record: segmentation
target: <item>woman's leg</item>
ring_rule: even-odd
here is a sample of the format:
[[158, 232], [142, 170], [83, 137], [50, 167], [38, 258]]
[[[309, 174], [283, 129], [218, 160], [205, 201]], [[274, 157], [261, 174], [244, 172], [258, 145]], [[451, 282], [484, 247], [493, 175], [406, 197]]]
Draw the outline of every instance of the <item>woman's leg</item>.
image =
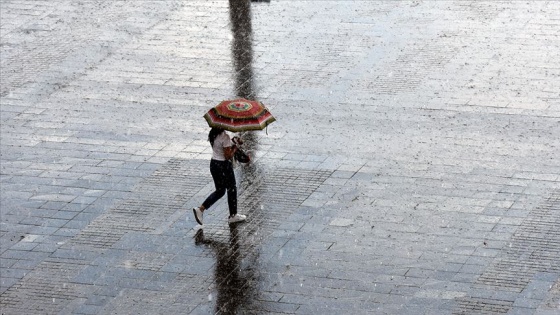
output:
[[202, 211], [209, 208], [217, 201], [222, 197], [223, 197], [226, 192], [227, 186], [225, 180], [225, 176], [226, 170], [225, 166], [228, 165], [224, 162], [220, 161], [211, 160], [210, 166], [210, 170], [215, 186], [215, 191], [209, 195], [203, 203], [201, 207]]
[[229, 212], [230, 216], [237, 214], [237, 197], [236, 182], [232, 163], [228, 161], [225, 170], [225, 182], [227, 191]]
[[235, 185], [234, 187], [230, 188], [227, 189], [228, 201], [229, 210], [230, 216], [237, 214], [237, 193]]
[[209, 195], [203, 203], [200, 209], [203, 211], [209, 208], [225, 194], [226, 190], [225, 188], [221, 188], [219, 189], [217, 188], [214, 192]]

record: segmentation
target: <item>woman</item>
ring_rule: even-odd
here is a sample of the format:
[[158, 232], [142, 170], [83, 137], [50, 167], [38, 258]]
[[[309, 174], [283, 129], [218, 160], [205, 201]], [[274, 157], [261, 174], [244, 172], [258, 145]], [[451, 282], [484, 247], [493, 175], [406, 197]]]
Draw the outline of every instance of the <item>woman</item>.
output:
[[[202, 205], [197, 208], [193, 208], [194, 217], [199, 224], [203, 225], [203, 212], [209, 208], [227, 192], [229, 211], [230, 216], [228, 220], [229, 224], [245, 221], [247, 216], [237, 214], [237, 200], [236, 181], [231, 160], [237, 148], [228, 135], [223, 129], [217, 128], [212, 128], [209, 133], [208, 139], [213, 149], [213, 153], [210, 165], [210, 170], [215, 186], [216, 190], [206, 198]], [[240, 143], [237, 137], [233, 139]]]

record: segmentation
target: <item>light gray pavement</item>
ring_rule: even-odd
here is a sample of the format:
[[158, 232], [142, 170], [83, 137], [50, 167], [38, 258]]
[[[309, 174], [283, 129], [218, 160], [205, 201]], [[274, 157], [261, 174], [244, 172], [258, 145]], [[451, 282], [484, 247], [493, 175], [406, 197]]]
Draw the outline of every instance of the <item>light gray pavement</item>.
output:
[[[560, 11], [559, 1], [276, 1], [251, 3], [250, 12], [236, 10], [244, 4], [239, 0], [225, 1], [1, 1], [1, 25], [1, 286], [0, 304], [2, 314], [560, 314]], [[240, 212], [249, 215], [248, 223], [228, 228], [226, 205], [223, 199], [207, 213], [203, 230], [196, 225], [189, 212], [213, 190], [208, 164], [210, 155], [204, 111], [219, 101], [248, 93], [266, 104], [278, 120], [265, 131], [245, 135], [253, 146], [254, 164], [238, 167]], [[235, 44], [251, 45], [238, 55]], [[252, 33], [251, 42], [239, 34]]]

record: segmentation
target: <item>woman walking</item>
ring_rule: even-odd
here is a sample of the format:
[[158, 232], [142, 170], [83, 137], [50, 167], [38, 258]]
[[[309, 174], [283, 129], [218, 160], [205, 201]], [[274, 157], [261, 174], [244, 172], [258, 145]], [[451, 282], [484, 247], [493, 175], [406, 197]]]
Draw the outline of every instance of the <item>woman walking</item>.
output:
[[[193, 209], [194, 216], [199, 225], [203, 225], [203, 212], [209, 208], [227, 192], [229, 215], [228, 221], [230, 224], [245, 221], [247, 216], [237, 214], [237, 194], [235, 177], [231, 160], [237, 148], [235, 144], [224, 129], [216, 128], [212, 128], [209, 133], [208, 139], [212, 147], [213, 151], [212, 158], [210, 162], [210, 170], [215, 186], [215, 191], [209, 195], [203, 203], [198, 207]], [[233, 139], [239, 141], [237, 137]]]

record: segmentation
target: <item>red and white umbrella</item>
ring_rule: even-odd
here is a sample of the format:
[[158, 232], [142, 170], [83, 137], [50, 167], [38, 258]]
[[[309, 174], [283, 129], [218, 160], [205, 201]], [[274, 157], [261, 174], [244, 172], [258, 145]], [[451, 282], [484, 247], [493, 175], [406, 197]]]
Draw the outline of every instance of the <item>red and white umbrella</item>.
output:
[[239, 98], [241, 99], [228, 100], [222, 101], [216, 106], [210, 109], [204, 116], [210, 127], [216, 127], [233, 132], [237, 132], [253, 130], [262, 130], [271, 123], [275, 121], [275, 119], [265, 106], [261, 102]]

